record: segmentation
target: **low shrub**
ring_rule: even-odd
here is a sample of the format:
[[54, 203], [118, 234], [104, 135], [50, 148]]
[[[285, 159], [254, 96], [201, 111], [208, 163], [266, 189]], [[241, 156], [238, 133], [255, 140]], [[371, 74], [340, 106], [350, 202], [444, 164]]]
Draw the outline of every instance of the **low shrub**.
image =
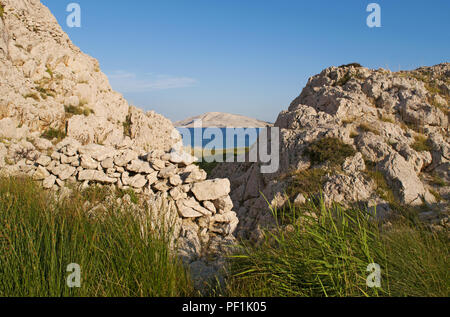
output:
[[431, 146], [429, 141], [427, 137], [423, 135], [419, 135], [414, 137], [415, 141], [411, 146], [415, 151], [419, 152], [430, 151], [432, 150], [432, 146]]
[[60, 140], [64, 139], [66, 136], [66, 132], [60, 129], [49, 128], [40, 136], [42, 137], [51, 141], [51, 140], [55, 139]]
[[328, 137], [319, 140], [313, 143], [307, 148], [305, 153], [309, 156], [310, 159], [313, 164], [318, 164], [328, 162], [333, 165], [340, 165], [344, 162], [346, 158], [352, 156], [356, 154], [355, 150], [352, 146], [345, 143], [337, 138], [332, 137]]

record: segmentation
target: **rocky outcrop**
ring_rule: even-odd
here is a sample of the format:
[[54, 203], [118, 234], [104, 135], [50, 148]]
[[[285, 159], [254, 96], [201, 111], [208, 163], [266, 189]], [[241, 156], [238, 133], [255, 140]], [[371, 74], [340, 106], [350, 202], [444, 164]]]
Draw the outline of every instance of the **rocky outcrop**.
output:
[[136, 148], [148, 150], [160, 149], [167, 151], [179, 140], [170, 121], [162, 116], [152, 112], [145, 113], [129, 105], [120, 94], [112, 90], [106, 76], [101, 72], [98, 61], [80, 51], [62, 30], [49, 10], [37, 0], [2, 0], [3, 14], [0, 20], [0, 137], [16, 139], [26, 138], [28, 134], [35, 132], [40, 135], [50, 131], [56, 131], [75, 139], [83, 144], [96, 143], [120, 147], [131, 144]]
[[[212, 177], [229, 177], [232, 189], [231, 196], [240, 220], [238, 235], [247, 238], [259, 238], [260, 228], [269, 226], [274, 221], [264, 198], [274, 207], [281, 208], [287, 200], [301, 204], [308, 195], [319, 192], [298, 186], [312, 180], [319, 183], [324, 200], [329, 203], [336, 202], [346, 205], [361, 204], [369, 210], [377, 209], [377, 214], [385, 216], [395, 212], [389, 204], [420, 205], [445, 213], [449, 212], [449, 154], [450, 138], [449, 134], [450, 64], [446, 63], [430, 67], [423, 67], [413, 71], [392, 72], [383, 69], [373, 70], [362, 67], [356, 64], [338, 67], [331, 67], [311, 78], [299, 97], [294, 100], [287, 111], [282, 111], [274, 126], [280, 128], [280, 169], [275, 174], [261, 174], [258, 163], [220, 164], [213, 172]], [[313, 162], [309, 153], [312, 145], [323, 139], [336, 140], [353, 148], [354, 153], [338, 164], [330, 164], [340, 155], [339, 148], [324, 162]], [[315, 151], [327, 152], [327, 147]], [[290, 191], [296, 195], [289, 197]]]

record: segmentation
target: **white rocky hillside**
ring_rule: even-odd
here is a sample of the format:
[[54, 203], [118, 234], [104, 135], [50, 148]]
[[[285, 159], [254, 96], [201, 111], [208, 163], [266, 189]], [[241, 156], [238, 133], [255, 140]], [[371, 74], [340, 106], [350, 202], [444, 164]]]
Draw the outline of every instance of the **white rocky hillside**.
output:
[[138, 109], [129, 106], [119, 93], [112, 90], [107, 78], [100, 70], [98, 61], [80, 51], [62, 30], [50, 11], [37, 0], [1, 0], [2, 14], [0, 21], [0, 138], [21, 138], [32, 135], [39, 136], [44, 133], [66, 135], [86, 144], [94, 142], [115, 146], [132, 146], [145, 149], [156, 149], [169, 150], [174, 141], [170, 139], [173, 127], [169, 120], [153, 112], [145, 113]]
[[257, 163], [221, 164], [213, 172], [213, 177], [229, 177], [232, 185], [232, 197], [239, 219], [238, 234], [243, 237], [258, 239], [261, 233], [260, 228], [273, 223], [273, 218], [261, 193], [263, 193], [272, 205], [280, 207], [289, 199], [300, 206], [311, 195], [322, 191], [326, 203], [336, 202], [346, 205], [357, 203], [383, 217], [395, 214], [397, 205], [421, 206], [422, 218], [432, 217], [435, 224], [448, 225], [450, 190], [450, 140], [449, 129], [450, 63], [446, 63], [430, 67], [423, 67], [413, 71], [392, 72], [383, 69], [373, 70], [354, 64], [328, 68], [311, 78], [299, 97], [294, 100], [287, 111], [282, 111], [274, 125], [280, 129], [281, 162], [279, 171], [275, 174], [261, 174]]
[[[98, 62], [80, 51], [62, 30], [48, 9], [37, 0], [0, 0], [0, 176], [29, 176], [57, 194], [68, 195], [74, 186], [86, 187], [96, 185], [135, 191], [149, 210], [136, 209], [138, 213], [161, 211], [160, 202], [166, 205], [164, 218], [169, 218], [175, 226], [173, 231], [179, 252], [185, 262], [191, 265], [192, 271], [214, 274], [220, 262], [215, 262], [215, 267], [204, 259], [216, 259], [223, 254], [223, 246], [234, 242], [233, 232], [238, 222], [229, 194], [231, 185], [227, 179], [206, 180], [206, 173], [193, 164], [195, 158], [183, 151], [180, 136], [169, 120], [153, 112], [145, 113], [127, 103], [122, 96], [111, 89], [107, 78], [100, 70]], [[108, 206], [87, 206], [86, 212], [92, 214]]]

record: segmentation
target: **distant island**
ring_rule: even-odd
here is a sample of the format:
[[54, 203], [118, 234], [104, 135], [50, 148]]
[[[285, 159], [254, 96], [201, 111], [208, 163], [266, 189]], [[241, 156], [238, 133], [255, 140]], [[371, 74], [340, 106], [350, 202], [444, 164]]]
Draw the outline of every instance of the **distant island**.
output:
[[195, 120], [202, 120], [202, 127], [211, 127], [224, 128], [231, 127], [235, 128], [240, 127], [240, 128], [255, 127], [266, 127], [274, 125], [271, 123], [244, 116], [227, 113], [217, 112], [209, 112], [202, 115], [197, 116], [188, 118], [180, 121], [174, 122], [174, 126], [176, 127], [193, 128]]

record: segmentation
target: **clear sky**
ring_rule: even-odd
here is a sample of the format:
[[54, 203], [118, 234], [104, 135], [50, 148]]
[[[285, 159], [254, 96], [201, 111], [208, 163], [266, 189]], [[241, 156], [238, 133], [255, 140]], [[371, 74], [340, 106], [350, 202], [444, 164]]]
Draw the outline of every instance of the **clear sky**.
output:
[[[309, 77], [329, 66], [357, 62], [369, 68], [411, 69], [424, 65], [431, 65], [450, 61], [450, 0], [380, 0], [376, 1], [352, 0], [140, 0], [41, 0], [52, 12], [74, 43], [86, 53], [98, 59], [103, 72], [107, 74], [114, 89], [122, 93], [130, 103], [147, 110], [154, 110], [173, 120], [177, 120], [211, 111], [235, 113], [273, 122], [280, 111], [286, 109], [294, 98], [299, 95]], [[66, 5], [76, 1], [81, 7], [81, 28], [69, 28], [66, 24]], [[381, 7], [381, 28], [369, 28], [366, 24], [368, 13], [365, 8], [372, 2], [377, 2]]]

